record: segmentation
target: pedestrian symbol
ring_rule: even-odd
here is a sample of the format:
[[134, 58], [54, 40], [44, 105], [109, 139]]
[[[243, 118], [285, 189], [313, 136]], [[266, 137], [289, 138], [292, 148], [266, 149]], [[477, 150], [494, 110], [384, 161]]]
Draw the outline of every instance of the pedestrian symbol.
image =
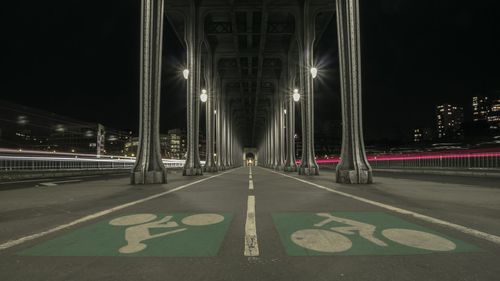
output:
[[310, 255], [365, 255], [372, 254], [385, 255], [420, 254], [436, 252], [463, 252], [478, 251], [476, 247], [455, 239], [450, 238], [417, 225], [412, 224], [393, 216], [382, 213], [367, 212], [351, 213], [296, 213], [274, 214], [273, 217], [283, 243], [289, 255], [297, 256]]
[[178, 214], [136, 214], [123, 216], [115, 218], [82, 228], [61, 237], [43, 243], [20, 253], [21, 255], [42, 256], [213, 256], [217, 255], [221, 243], [231, 220], [231, 215], [225, 214]]

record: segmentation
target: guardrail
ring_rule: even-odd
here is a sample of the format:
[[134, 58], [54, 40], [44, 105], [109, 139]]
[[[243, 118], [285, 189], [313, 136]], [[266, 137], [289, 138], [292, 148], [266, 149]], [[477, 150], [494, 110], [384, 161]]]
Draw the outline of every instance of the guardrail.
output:
[[[0, 171], [9, 172], [45, 171], [58, 171], [81, 170], [125, 170], [132, 169], [135, 163], [135, 158], [129, 157], [119, 157], [105, 156], [98, 158], [97, 157], [91, 158], [87, 156], [80, 156], [76, 155], [66, 156], [28, 156], [6, 155], [0, 155]], [[184, 167], [185, 160], [164, 159], [163, 162], [167, 169], [170, 168], [179, 168]]]
[[[369, 155], [368, 160], [373, 169], [430, 169], [453, 170], [485, 170], [500, 171], [500, 152], [495, 151], [483, 152], [480, 150], [468, 150], [464, 151], [444, 152], [413, 153], [411, 154], [396, 154], [374, 155]], [[330, 157], [327, 159], [317, 159], [318, 165], [335, 167], [340, 161], [340, 157]]]

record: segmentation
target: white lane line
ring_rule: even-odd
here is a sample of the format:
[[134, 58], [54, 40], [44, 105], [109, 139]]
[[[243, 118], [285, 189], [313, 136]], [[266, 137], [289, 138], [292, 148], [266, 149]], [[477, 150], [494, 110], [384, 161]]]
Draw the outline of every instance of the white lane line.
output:
[[52, 186], [56, 186], [60, 184], [69, 183], [74, 183], [83, 181], [81, 180], [66, 180], [64, 181], [57, 181], [51, 182], [39, 183], [39, 185], [48, 187]]
[[105, 210], [86, 216], [66, 224], [61, 225], [51, 229], [45, 231], [9, 241], [0, 245], [0, 250], [4, 250], [21, 244], [47, 235], [61, 230], [66, 229], [85, 222], [104, 216], [123, 209], [155, 199], [186, 188], [193, 185], [215, 178], [234, 171], [235, 170], [231, 170], [226, 172], [203, 179], [166, 191], [158, 194], [154, 195], [138, 200], [124, 204]]
[[249, 180], [249, 190], [254, 190], [254, 187], [253, 180]]
[[40, 179], [26, 180], [16, 181], [4, 182], [0, 182], [0, 185], [15, 184], [19, 183], [23, 183], [40, 182], [42, 180], [53, 180], [50, 178], [46, 178], [48, 179]]
[[396, 207], [390, 205], [367, 199], [329, 188], [304, 180], [291, 176], [283, 174], [273, 171], [271, 172], [287, 177], [291, 178], [296, 180], [316, 187], [339, 195], [363, 202], [369, 204], [392, 211], [398, 213], [411, 216], [418, 219], [431, 223], [450, 228], [472, 236], [492, 242], [500, 245], [500, 236], [494, 235], [477, 230], [464, 226], [456, 224], [432, 217], [411, 211]]
[[250, 257], [259, 256], [259, 252], [257, 236], [256, 230], [255, 209], [255, 196], [249, 196], [247, 206], [247, 215], [245, 227], [245, 244], [244, 255]]
[[90, 176], [80, 176], [68, 177], [68, 179], [79, 179], [94, 178], [103, 176], [105, 175], [94, 175]]

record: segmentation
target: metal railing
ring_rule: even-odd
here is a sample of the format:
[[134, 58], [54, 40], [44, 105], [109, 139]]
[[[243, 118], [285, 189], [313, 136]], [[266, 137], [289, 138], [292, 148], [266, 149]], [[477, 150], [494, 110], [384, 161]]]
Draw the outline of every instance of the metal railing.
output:
[[461, 170], [500, 170], [500, 154], [467, 154], [465, 155], [448, 155], [413, 157], [412, 156], [406, 157], [396, 157], [388, 159], [385, 158], [379, 159], [375, 157], [369, 160], [370, 163], [374, 169], [438, 169]]
[[[368, 160], [373, 169], [429, 169], [452, 170], [477, 170], [496, 171], [500, 172], [500, 152], [495, 151], [489, 152], [480, 152], [472, 150], [473, 151], [440, 152], [401, 154], [369, 155]], [[335, 168], [340, 160], [338, 157], [331, 157], [328, 159], [317, 159], [318, 165]]]
[[[97, 157], [91, 158], [87, 156], [58, 156], [54, 157], [46, 156], [28, 156], [6, 155], [0, 155], [0, 172], [18, 172], [41, 171], [57, 171], [90, 170], [128, 170], [132, 169], [135, 163], [135, 158], [129, 157], [116, 157], [106, 156], [98, 158]], [[164, 159], [163, 162], [166, 168], [180, 168], [184, 166], [185, 161], [183, 160]]]

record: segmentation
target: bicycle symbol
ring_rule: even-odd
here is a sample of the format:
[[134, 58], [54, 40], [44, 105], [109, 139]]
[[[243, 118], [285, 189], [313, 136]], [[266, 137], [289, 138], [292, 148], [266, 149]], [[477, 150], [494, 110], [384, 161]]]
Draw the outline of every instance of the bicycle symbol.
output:
[[119, 249], [119, 253], [128, 254], [136, 253], [146, 249], [147, 245], [142, 242], [149, 240], [186, 231], [189, 226], [206, 226], [220, 223], [220, 222], [224, 221], [224, 216], [216, 214], [199, 214], [188, 216], [182, 219], [181, 222], [183, 224], [182, 228], [172, 230], [156, 234], [151, 234], [150, 229], [164, 229], [182, 227], [179, 223], [170, 220], [174, 217], [172, 216], [166, 216], [156, 222], [157, 216], [153, 214], [137, 214], [117, 218], [110, 221], [109, 224], [115, 226], [129, 226], [125, 231], [125, 240], [127, 241], [127, 245]]
[[[348, 251], [352, 246], [352, 241], [347, 237], [356, 234], [374, 244], [380, 247], [388, 247], [388, 244], [375, 236], [376, 226], [362, 222], [334, 216], [328, 213], [317, 213], [316, 215], [325, 219], [321, 222], [314, 224], [315, 228], [298, 230], [291, 235], [291, 240], [297, 245], [304, 248], [315, 251], [329, 253], [338, 253]], [[396, 243], [410, 247], [426, 250], [435, 251], [453, 251], [456, 247], [455, 243], [442, 237], [426, 232], [411, 229], [389, 228], [381, 231], [381, 234], [387, 239]], [[323, 229], [326, 225], [333, 222], [341, 223], [348, 226], [334, 227]]]

